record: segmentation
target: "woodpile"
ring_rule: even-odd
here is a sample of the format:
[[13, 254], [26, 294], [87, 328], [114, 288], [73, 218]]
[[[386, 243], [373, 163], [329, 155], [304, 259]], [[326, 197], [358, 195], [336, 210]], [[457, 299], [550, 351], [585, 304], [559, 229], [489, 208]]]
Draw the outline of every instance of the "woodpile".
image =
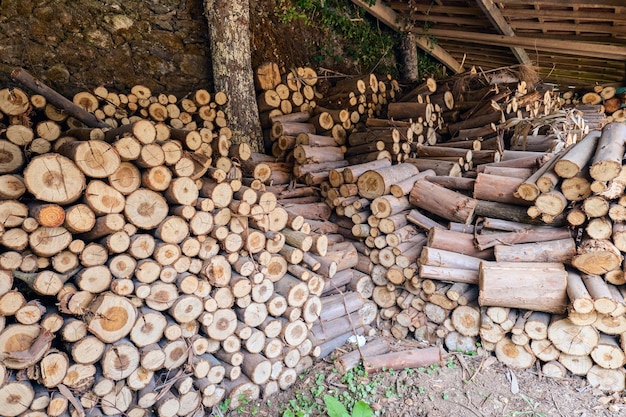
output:
[[626, 87], [614, 85], [597, 85], [589, 89], [569, 90], [562, 93], [560, 99], [565, 107], [582, 107], [591, 106], [599, 108], [599, 112], [607, 117], [608, 122], [622, 122], [626, 121], [626, 115], [624, 109], [626, 106]]
[[[595, 108], [581, 107], [582, 124], [571, 116], [560, 119], [556, 129], [568, 130], [565, 139], [558, 135], [534, 136], [532, 151], [518, 146], [515, 151], [503, 148], [515, 136], [491, 129], [489, 134], [500, 138], [498, 152], [472, 166], [459, 169], [461, 162], [452, 172], [439, 168], [460, 154], [459, 140], [432, 166], [422, 162], [451, 136], [442, 134], [437, 141], [396, 166], [388, 160], [330, 170], [331, 188], [326, 191], [327, 201], [342, 218], [335, 220], [363, 243], [357, 245], [363, 271], [369, 274], [374, 284], [371, 297], [379, 307], [379, 328], [399, 338], [410, 336], [433, 343], [444, 342], [449, 351], [473, 351], [478, 341], [508, 366], [527, 369], [540, 359], [546, 375], [561, 377], [568, 371], [578, 375], [587, 375], [590, 384], [612, 391], [624, 390], [624, 347], [618, 328], [624, 317], [623, 256], [616, 244], [620, 238], [618, 213], [623, 194], [620, 175], [624, 129], [622, 124], [605, 126], [607, 121], [584, 116], [598, 113]], [[616, 366], [599, 357], [609, 349], [616, 356]], [[554, 167], [566, 171], [570, 160], [573, 165], [566, 177], [556, 173]], [[500, 118], [499, 130], [512, 127]], [[596, 205], [601, 212], [590, 214]], [[420, 167], [413, 172], [407, 165]], [[597, 143], [602, 134], [604, 145]], [[581, 335], [573, 340], [571, 334]]]
[[[478, 342], [510, 367], [528, 368], [540, 360], [545, 376], [585, 375], [591, 384], [610, 391], [624, 391], [625, 326], [624, 231], [624, 124], [607, 124], [597, 107], [584, 106], [576, 112], [563, 112], [552, 90], [522, 82], [491, 84], [470, 73], [465, 79], [427, 80], [401, 96], [397, 82], [368, 75], [331, 83], [307, 67], [282, 74], [270, 64], [257, 69], [258, 105], [264, 123], [267, 154], [252, 153], [246, 144], [232, 145], [228, 122], [220, 108], [228, 97], [201, 89], [181, 100], [137, 86], [128, 94], [115, 94], [101, 87], [66, 100], [20, 71], [13, 76], [34, 93], [15, 88], [0, 90], [0, 246], [0, 408], [9, 416], [32, 412], [61, 415], [87, 409], [97, 414], [144, 416], [150, 407], [160, 416], [199, 415], [228, 398], [233, 409], [244, 399], [265, 398], [294, 383], [298, 374], [357, 334], [380, 332], [399, 338], [411, 337], [439, 346], [399, 355], [386, 343], [372, 343], [361, 350], [369, 370], [436, 363], [443, 358], [442, 344], [450, 351], [475, 351]], [[359, 363], [359, 354], [341, 356], [336, 365], [343, 372]]]
[[[266, 397], [295, 383], [297, 375], [312, 365], [313, 359], [343, 344], [355, 326], [364, 334], [377, 313], [373, 303], [348, 288], [365, 276], [354, 269], [357, 259], [353, 244], [328, 239], [332, 229], [326, 204], [299, 204], [288, 210], [284, 196], [300, 191], [271, 185], [279, 168], [243, 146], [229, 143], [227, 121], [219, 119], [219, 104], [208, 99], [222, 96], [198, 90], [191, 101], [168, 99], [185, 108], [190, 120], [181, 126], [172, 115], [155, 109], [160, 98], [137, 86], [127, 102], [139, 103], [135, 115], [115, 121], [99, 116], [115, 97], [101, 89], [79, 94], [77, 116], [89, 123], [48, 119], [48, 114], [63, 114], [42, 95], [29, 95], [18, 89], [3, 95], [2, 163], [0, 213], [0, 258], [1, 368], [0, 400], [3, 415], [11, 416], [29, 412], [62, 415], [89, 410], [91, 414], [144, 416], [152, 409], [158, 416], [201, 415], [227, 397], [234, 408], [245, 398]], [[199, 114], [202, 107], [215, 114], [214, 124]], [[45, 148], [32, 147], [37, 138], [49, 144]], [[352, 300], [348, 308], [344, 308], [343, 298]], [[72, 109], [70, 100], [58, 103]]]

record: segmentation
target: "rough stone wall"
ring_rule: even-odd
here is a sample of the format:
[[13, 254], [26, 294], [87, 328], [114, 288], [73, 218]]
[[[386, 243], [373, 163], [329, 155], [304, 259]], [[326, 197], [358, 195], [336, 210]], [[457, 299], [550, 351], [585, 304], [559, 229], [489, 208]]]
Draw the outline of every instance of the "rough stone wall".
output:
[[19, 65], [67, 97], [71, 97], [79, 91], [90, 90], [101, 84], [116, 92], [128, 92], [133, 84], [147, 85], [154, 93], [166, 92], [180, 97], [199, 88], [212, 89], [210, 55], [207, 24], [202, 12], [202, 0], [0, 0], [0, 86], [13, 85], [8, 74]]

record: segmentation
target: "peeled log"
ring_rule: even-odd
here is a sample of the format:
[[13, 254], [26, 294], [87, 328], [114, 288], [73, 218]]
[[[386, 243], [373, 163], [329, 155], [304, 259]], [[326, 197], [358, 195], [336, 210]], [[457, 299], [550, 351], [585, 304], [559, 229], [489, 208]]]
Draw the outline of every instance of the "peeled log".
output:
[[408, 368], [412, 368], [427, 367], [433, 364], [441, 364], [444, 359], [444, 353], [440, 347], [429, 347], [431, 348], [416, 349], [405, 351], [392, 352], [376, 356], [367, 357], [362, 360], [366, 371], [369, 372], [378, 371], [384, 369], [389, 369], [400, 370]]
[[560, 314], [565, 312], [569, 302], [567, 294], [567, 273], [563, 265], [559, 263], [525, 263], [503, 262], [485, 262], [481, 263], [479, 274], [479, 305], [484, 306], [494, 306], [518, 308]]

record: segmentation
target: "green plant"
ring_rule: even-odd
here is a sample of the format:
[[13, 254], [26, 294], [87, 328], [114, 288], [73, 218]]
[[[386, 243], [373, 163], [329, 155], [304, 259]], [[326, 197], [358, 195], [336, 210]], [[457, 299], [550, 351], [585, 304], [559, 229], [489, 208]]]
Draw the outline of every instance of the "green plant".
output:
[[446, 363], [446, 367], [450, 369], [454, 369], [456, 365], [455, 365], [453, 357], [448, 357]]
[[344, 404], [335, 398], [329, 395], [324, 395], [324, 402], [327, 408], [327, 412], [330, 417], [373, 417], [373, 411], [369, 405], [363, 401], [360, 400], [355, 403], [351, 414], [349, 413]]
[[220, 403], [218, 407], [219, 409], [222, 413], [227, 411], [229, 409], [230, 403], [230, 399], [226, 398], [228, 399], [225, 399]]
[[[369, 71], [374, 71], [390, 73], [394, 76], [398, 73], [393, 52], [400, 41], [400, 37], [388, 27], [380, 25], [377, 20], [368, 15], [362, 8], [351, 3], [338, 0], [280, 0], [275, 9], [275, 13], [279, 21], [286, 23], [301, 21], [306, 25], [319, 29], [326, 40], [318, 44], [313, 60], [320, 64], [327, 60], [337, 63], [346, 56], [354, 62], [360, 72]], [[330, 39], [334, 47], [329, 46]], [[338, 40], [332, 40], [334, 35]]]
[[307, 417], [311, 416], [316, 409], [319, 409], [319, 405], [312, 399], [305, 395], [300, 391], [296, 391], [295, 395], [295, 399], [291, 399], [284, 407], [281, 414], [282, 417]]

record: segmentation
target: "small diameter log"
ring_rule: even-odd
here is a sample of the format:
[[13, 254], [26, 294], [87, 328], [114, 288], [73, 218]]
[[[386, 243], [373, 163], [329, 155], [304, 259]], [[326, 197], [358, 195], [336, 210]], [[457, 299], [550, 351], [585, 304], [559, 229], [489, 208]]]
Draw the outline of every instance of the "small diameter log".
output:
[[387, 353], [391, 348], [389, 341], [377, 338], [367, 343], [363, 346], [350, 352], [344, 354], [337, 358], [334, 362], [335, 367], [340, 374], [344, 374], [358, 365], [361, 361], [362, 356], [367, 357], [375, 356]]
[[474, 242], [474, 237], [470, 234], [450, 231], [448, 230], [434, 227], [429, 230], [427, 247], [430, 247], [458, 253], [482, 259], [493, 259], [493, 250], [489, 249], [485, 250], [480, 250], [475, 247]]
[[343, 159], [344, 154], [341, 147], [333, 146], [317, 147], [305, 145], [297, 145], [293, 151], [295, 161], [300, 164], [311, 163], [319, 163], [339, 161]]
[[[459, 193], [455, 192], [434, 184], [426, 180], [418, 180], [415, 184], [409, 195], [409, 199], [411, 204], [451, 221], [456, 221], [467, 224], [471, 223], [477, 203], [477, 200], [468, 197]], [[431, 198], [436, 195], [438, 198]]]
[[568, 305], [567, 288], [567, 273], [563, 265], [558, 263], [524, 263], [502, 262], [482, 262], [479, 272], [479, 305], [484, 306], [494, 306], [518, 308], [561, 314], [565, 312]]
[[463, 255], [457, 252], [434, 248], [427, 246], [423, 246], [419, 259], [420, 265], [425, 265], [438, 266], [446, 268], [468, 269], [478, 271], [482, 259], [467, 255]]
[[[12, 79], [21, 83], [28, 89], [34, 93], [45, 97], [48, 102], [61, 109], [82, 122], [89, 127], [109, 128], [108, 124], [101, 120], [78, 105], [69, 100], [45, 84], [40, 80], [35, 78], [24, 69], [17, 67], [11, 73]], [[28, 99], [26, 99], [26, 104], [28, 104]], [[23, 94], [21, 90], [17, 91]], [[16, 93], [11, 94], [16, 95]]]
[[586, 379], [590, 386], [605, 392], [623, 392], [626, 388], [626, 382], [623, 370], [619, 369], [607, 369], [599, 365], [594, 365], [586, 372]]
[[571, 232], [565, 228], [528, 228], [530, 229], [520, 230], [515, 232], [486, 234], [482, 234], [476, 237], [476, 244], [479, 250], [483, 250], [494, 247], [499, 244], [509, 244], [542, 242], [570, 238]]
[[370, 170], [374, 170], [383, 168], [391, 166], [391, 161], [387, 159], [380, 159], [372, 161], [361, 164], [349, 166], [345, 167], [342, 172], [344, 177], [344, 181], [349, 184], [353, 184], [357, 183], [358, 178], [365, 172]]
[[498, 245], [494, 246], [494, 255], [497, 262], [557, 262], [569, 264], [576, 253], [576, 245], [574, 239], [570, 238], [540, 242], [536, 242], [524, 244], [516, 244], [512, 245], [506, 244]]
[[592, 351], [590, 355], [596, 364], [605, 369], [619, 369], [623, 367], [626, 362], [626, 355], [620, 346], [614, 336], [602, 334], [600, 337], [598, 344]]
[[593, 299], [587, 289], [580, 273], [576, 271], [568, 271], [568, 276], [567, 291], [573, 310], [579, 313], [584, 314], [590, 313], [595, 309]]
[[603, 314], [611, 314], [617, 307], [617, 302], [615, 301], [607, 283], [600, 275], [582, 274], [581, 277], [582, 281], [593, 300], [594, 307], [597, 312]]
[[522, 205], [529, 203], [525, 200], [520, 198], [515, 194], [523, 180], [513, 177], [502, 177], [502, 176], [479, 173], [474, 184], [473, 198], [480, 200], [492, 201], [510, 204], [515, 204]]
[[366, 372], [374, 372], [386, 369], [403, 370], [401, 369], [412, 368], [427, 367], [434, 364], [442, 364], [445, 357], [444, 353], [440, 347], [429, 347], [431, 348], [416, 349], [405, 351], [393, 352], [380, 355], [366, 357], [363, 361]]
[[496, 356], [500, 362], [514, 369], [527, 369], [531, 368], [535, 361], [535, 357], [527, 347], [514, 344], [510, 338], [506, 337], [497, 342], [495, 349]]
[[432, 170], [426, 170], [417, 174], [400, 181], [391, 185], [389, 191], [393, 196], [399, 198], [409, 194], [417, 180], [431, 176], [436, 176], [435, 172]]

